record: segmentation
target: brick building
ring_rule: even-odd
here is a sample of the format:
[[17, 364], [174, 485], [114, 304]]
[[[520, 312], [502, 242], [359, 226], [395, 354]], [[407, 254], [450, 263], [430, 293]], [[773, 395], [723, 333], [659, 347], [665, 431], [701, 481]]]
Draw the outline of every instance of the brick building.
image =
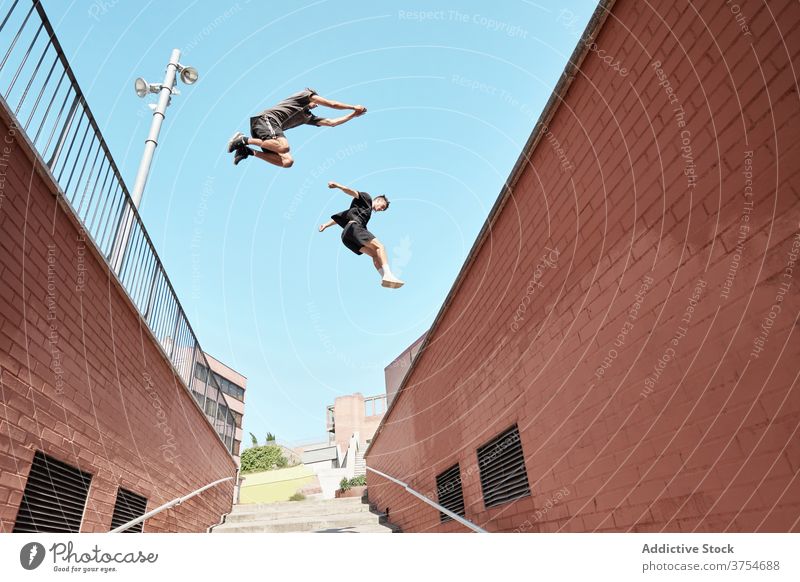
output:
[[[800, 249], [799, 115], [796, 73], [800, 48], [800, 10], [796, 2], [660, 4], [622, 0], [600, 4], [488, 218], [367, 453], [367, 463], [491, 531], [800, 531], [800, 417], [797, 260]], [[368, 472], [369, 499], [406, 531], [462, 531], [466, 529], [379, 475]]]
[[391, 404], [395, 397], [405, 375], [408, 371], [413, 361], [422, 345], [427, 334], [426, 332], [408, 347], [387, 366], [384, 368], [385, 382], [385, 387], [388, 403]]
[[336, 397], [333, 405], [326, 406], [326, 427], [331, 444], [337, 444], [341, 446], [343, 451], [347, 451], [353, 433], [358, 433], [360, 444], [364, 446], [370, 442], [386, 410], [387, 396], [383, 395], [365, 396], [358, 392], [353, 394]]
[[[29, 60], [22, 49], [9, 53], [0, 68], [4, 88], [19, 64], [20, 81], [0, 97], [0, 350], [0, 532], [21, 531], [105, 532], [165, 503], [222, 478], [234, 477], [237, 469], [231, 454], [235, 423], [216, 385], [191, 395], [193, 362], [205, 361], [138, 216], [131, 232], [129, 252], [118, 275], [108, 264], [114, 227], [124, 215], [130, 198], [40, 4], [33, 5], [38, 13], [26, 19], [29, 4], [16, 10], [14, 4], [4, 22], [7, 31], [21, 26], [18, 45], [37, 55]], [[144, 532], [204, 531], [231, 508], [234, 483], [232, 479], [144, 522]], [[40, 50], [53, 65], [49, 76], [33, 69]], [[48, 34], [35, 33], [41, 23]], [[6, 45], [12, 36], [4, 30]]]

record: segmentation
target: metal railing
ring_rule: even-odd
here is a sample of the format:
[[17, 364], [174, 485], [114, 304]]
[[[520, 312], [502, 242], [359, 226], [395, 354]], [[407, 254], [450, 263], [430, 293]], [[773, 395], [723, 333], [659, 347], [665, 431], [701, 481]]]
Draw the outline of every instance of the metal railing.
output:
[[478, 533], [489, 533], [477, 525], [457, 514], [447, 509], [420, 493], [414, 490], [407, 484], [382, 472], [367, 466], [366, 469], [403, 487], [408, 492], [446, 515], [456, 521], [468, 528]]
[[109, 533], [120, 533], [167, 509], [174, 507], [203, 492], [208, 489], [213, 487], [221, 483], [234, 479], [234, 477], [225, 477], [202, 487], [185, 496], [180, 497], [160, 506], [157, 508], [116, 528], [112, 529]]
[[39, 0], [26, 1], [14, 0], [9, 10], [0, 18], [0, 97], [33, 146], [41, 164], [58, 186], [63, 197], [83, 224], [85, 232], [108, 262], [123, 218], [133, 217], [129, 240], [116, 276], [183, 381], [230, 452], [234, 450], [235, 420], [215, 379], [196, 377], [195, 369], [199, 363], [208, 368], [208, 363], [138, 213], [131, 200], [128, 190]]

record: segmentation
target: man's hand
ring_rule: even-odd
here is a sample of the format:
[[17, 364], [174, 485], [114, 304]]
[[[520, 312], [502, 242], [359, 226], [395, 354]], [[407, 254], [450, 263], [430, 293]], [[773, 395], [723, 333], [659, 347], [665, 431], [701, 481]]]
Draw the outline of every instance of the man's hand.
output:
[[350, 196], [357, 197], [359, 193], [358, 191], [354, 189], [340, 184], [335, 182], [328, 182], [328, 188], [337, 188], [341, 190]]
[[361, 105], [355, 105], [353, 109], [354, 111], [354, 116], [360, 116], [366, 113], [367, 111], [366, 107], [365, 107]]
[[319, 227], [319, 232], [323, 232], [328, 226], [325, 224], [321, 224]]

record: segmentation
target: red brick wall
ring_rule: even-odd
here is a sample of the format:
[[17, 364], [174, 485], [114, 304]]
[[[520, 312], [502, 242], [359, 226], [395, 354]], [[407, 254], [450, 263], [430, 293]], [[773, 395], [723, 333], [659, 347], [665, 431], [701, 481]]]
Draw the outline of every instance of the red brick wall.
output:
[[[800, 272], [800, 217], [798, 89], [795, 78], [800, 48], [800, 10], [796, 2], [654, 3], [619, 0], [602, 28], [592, 50], [549, 125], [551, 135], [542, 138], [419, 359], [367, 456], [368, 465], [409, 482], [413, 488], [435, 497], [435, 475], [458, 461], [461, 465], [467, 518], [493, 531], [800, 531], [800, 341], [798, 335]], [[519, 424], [532, 496], [487, 510], [483, 504], [474, 450], [515, 422]], [[458, 523], [439, 524], [437, 512], [371, 472], [368, 476], [369, 498], [407, 531], [463, 531]], [[541, 261], [549, 247], [559, 252], [552, 269]], [[732, 9], [744, 15], [748, 31], [741, 28]], [[667, 82], [678, 99], [670, 104]], [[740, 227], [744, 243], [736, 250]]]
[[[13, 526], [36, 449], [93, 475], [81, 531], [109, 531], [118, 486], [147, 497], [149, 510], [222, 477], [235, 475], [234, 462], [172, 369], [127, 297], [89, 240], [84, 241], [80, 225], [55, 197], [52, 183], [34, 171], [27, 143], [1, 115], [0, 120], [0, 153], [5, 180], [0, 182], [0, 450], [0, 531], [9, 532]], [[145, 531], [204, 531], [230, 509], [233, 489], [231, 481], [145, 522]]]

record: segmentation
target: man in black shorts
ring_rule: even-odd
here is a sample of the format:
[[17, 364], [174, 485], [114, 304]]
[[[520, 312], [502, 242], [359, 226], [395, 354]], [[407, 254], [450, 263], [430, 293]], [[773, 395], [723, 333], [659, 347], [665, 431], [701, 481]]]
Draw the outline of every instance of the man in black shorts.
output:
[[[228, 152], [235, 152], [234, 165], [252, 155], [277, 166], [285, 168], [291, 167], [293, 162], [288, 141], [284, 135], [284, 131], [304, 124], [325, 127], [334, 127], [366, 113], [366, 108], [360, 105], [349, 105], [321, 97], [312, 89], [308, 88], [294, 94], [256, 116], [250, 118], [251, 138], [247, 138], [242, 132], [237, 132], [228, 143]], [[329, 119], [318, 117], [311, 113], [311, 109], [319, 105], [339, 109], [352, 109], [351, 113], [337, 118]], [[251, 149], [250, 145], [260, 147], [262, 151]]]
[[338, 188], [354, 198], [348, 210], [340, 212], [331, 216], [331, 220], [321, 225], [318, 230], [322, 232], [329, 227], [337, 224], [343, 228], [342, 241], [346, 247], [356, 254], [365, 254], [371, 257], [375, 266], [382, 278], [382, 286], [392, 288], [399, 288], [405, 283], [394, 276], [390, 270], [387, 254], [384, 246], [366, 227], [373, 210], [377, 212], [384, 211], [388, 208], [389, 202], [385, 195], [376, 196], [374, 201], [368, 193], [358, 191], [334, 182], [328, 182], [329, 188]]

